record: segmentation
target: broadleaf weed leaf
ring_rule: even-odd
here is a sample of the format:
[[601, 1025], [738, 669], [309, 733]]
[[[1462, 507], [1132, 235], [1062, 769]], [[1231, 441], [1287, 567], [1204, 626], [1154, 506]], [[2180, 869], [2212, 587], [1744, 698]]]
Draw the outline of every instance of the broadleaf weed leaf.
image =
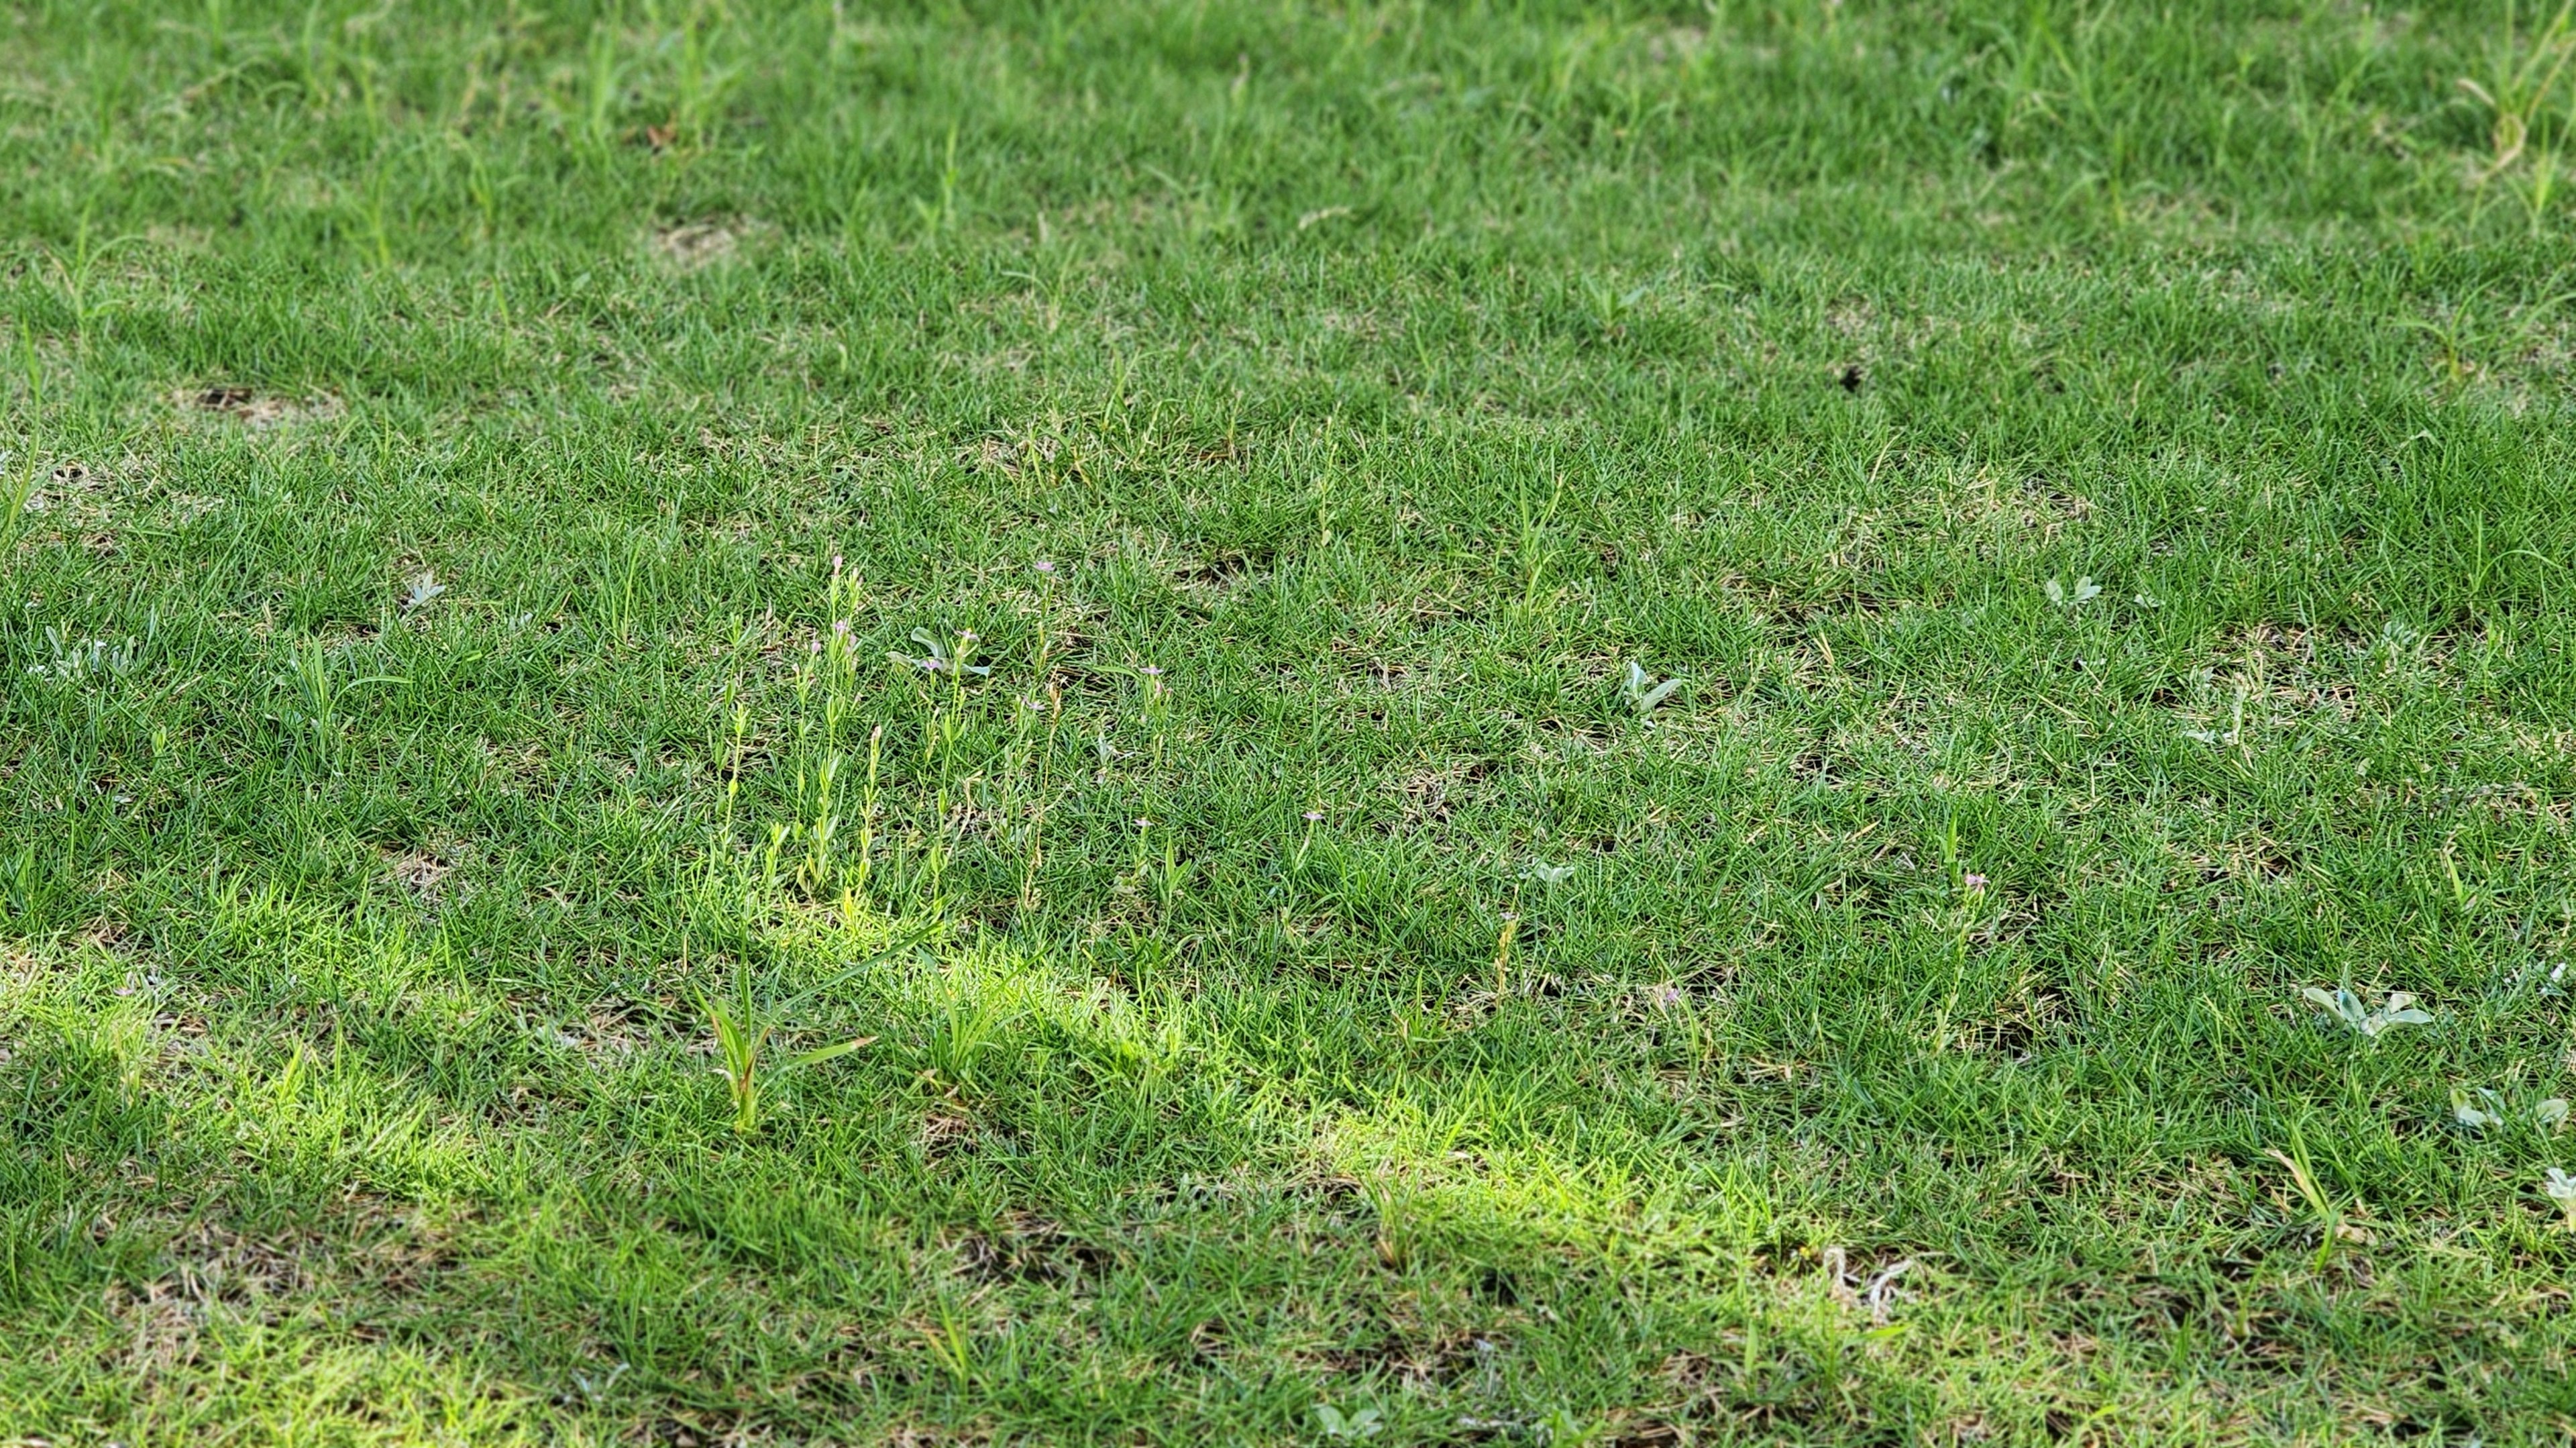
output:
[[1623, 692], [1637, 714], [1642, 716], [1650, 713], [1681, 687], [1683, 680], [1677, 677], [1659, 681], [1636, 661], [1630, 660], [1627, 665]]
[[2542, 1188], [2543, 1192], [2558, 1206], [2565, 1216], [2564, 1225], [2571, 1230], [2576, 1230], [2576, 1177], [2571, 1177], [2563, 1168], [2552, 1166], [2547, 1171]]

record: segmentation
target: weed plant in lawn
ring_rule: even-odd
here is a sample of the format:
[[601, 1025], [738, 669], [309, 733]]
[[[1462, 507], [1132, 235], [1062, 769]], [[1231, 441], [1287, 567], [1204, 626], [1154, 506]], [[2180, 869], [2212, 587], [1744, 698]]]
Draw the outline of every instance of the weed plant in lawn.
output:
[[0, 1440], [33, 1443], [2554, 1442], [2570, 1419], [2574, 633], [2570, 14], [2494, 4], [1730, 4], [443, 0], [22, 5], [0, 16], [0, 322]]

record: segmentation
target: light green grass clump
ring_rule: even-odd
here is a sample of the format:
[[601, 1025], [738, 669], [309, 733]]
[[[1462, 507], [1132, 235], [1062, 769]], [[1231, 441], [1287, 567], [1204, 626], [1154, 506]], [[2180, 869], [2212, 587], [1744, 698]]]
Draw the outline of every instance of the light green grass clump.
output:
[[2576, 700], [2576, 255], [2564, 172], [2576, 87], [2565, 20], [2484, 4], [1368, 5], [1361, 3], [29, 3], [0, 15], [0, 315], [10, 340], [0, 517], [0, 1441], [35, 1443], [2534, 1443], [2576, 1417], [2570, 1019]]

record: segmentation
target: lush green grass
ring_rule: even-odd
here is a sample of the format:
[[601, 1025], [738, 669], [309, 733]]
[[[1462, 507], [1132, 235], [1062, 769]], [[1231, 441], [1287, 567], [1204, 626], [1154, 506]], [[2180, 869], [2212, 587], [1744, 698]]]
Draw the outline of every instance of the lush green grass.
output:
[[[2576, 1150], [2547, 1118], [2569, 1079], [2576, 528], [2565, 37], [2494, 5], [1869, 3], [1697, 7], [939, 4], [26, 3], [0, 17], [0, 306], [12, 341], [0, 686], [0, 1441], [91, 1442], [1376, 1442], [2538, 1442], [2570, 1431], [2575, 1243], [2542, 1185]], [[2302, 993], [2415, 994], [2431, 1019], [2365, 1036]], [[710, 1006], [765, 1044], [741, 1130]]]

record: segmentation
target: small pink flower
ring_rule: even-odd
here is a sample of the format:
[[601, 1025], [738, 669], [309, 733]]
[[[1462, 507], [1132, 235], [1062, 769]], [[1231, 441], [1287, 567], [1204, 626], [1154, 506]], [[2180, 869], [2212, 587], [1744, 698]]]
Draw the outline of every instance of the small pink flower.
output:
[[1980, 873], [1969, 872], [1963, 875], [1963, 885], [1971, 893], [1982, 892], [1989, 884], [1988, 876]]
[[1134, 822], [1139, 829], [1149, 829], [1153, 826], [1153, 822], [1148, 818], [1139, 817]]
[[1679, 1004], [1683, 998], [1683, 993], [1677, 985], [1665, 984], [1653, 989], [1652, 998], [1659, 1006], [1669, 1007]]
[[1158, 677], [1162, 675], [1163, 671], [1159, 666], [1147, 665], [1141, 668], [1139, 672], [1147, 677]]
[[1036, 571], [1042, 574], [1051, 575], [1056, 571], [1056, 566], [1052, 561], [1040, 559], [1033, 564]]
[[833, 630], [836, 635], [847, 636], [851, 630], [849, 620], [843, 619], [834, 621]]
[[1324, 818], [1323, 812], [1315, 810], [1309, 810], [1304, 813], [1303, 818], [1310, 822], [1321, 822]]
[[842, 569], [843, 563], [843, 558], [841, 554], [835, 553], [832, 557], [831, 562], [831, 566], [836, 573]]

